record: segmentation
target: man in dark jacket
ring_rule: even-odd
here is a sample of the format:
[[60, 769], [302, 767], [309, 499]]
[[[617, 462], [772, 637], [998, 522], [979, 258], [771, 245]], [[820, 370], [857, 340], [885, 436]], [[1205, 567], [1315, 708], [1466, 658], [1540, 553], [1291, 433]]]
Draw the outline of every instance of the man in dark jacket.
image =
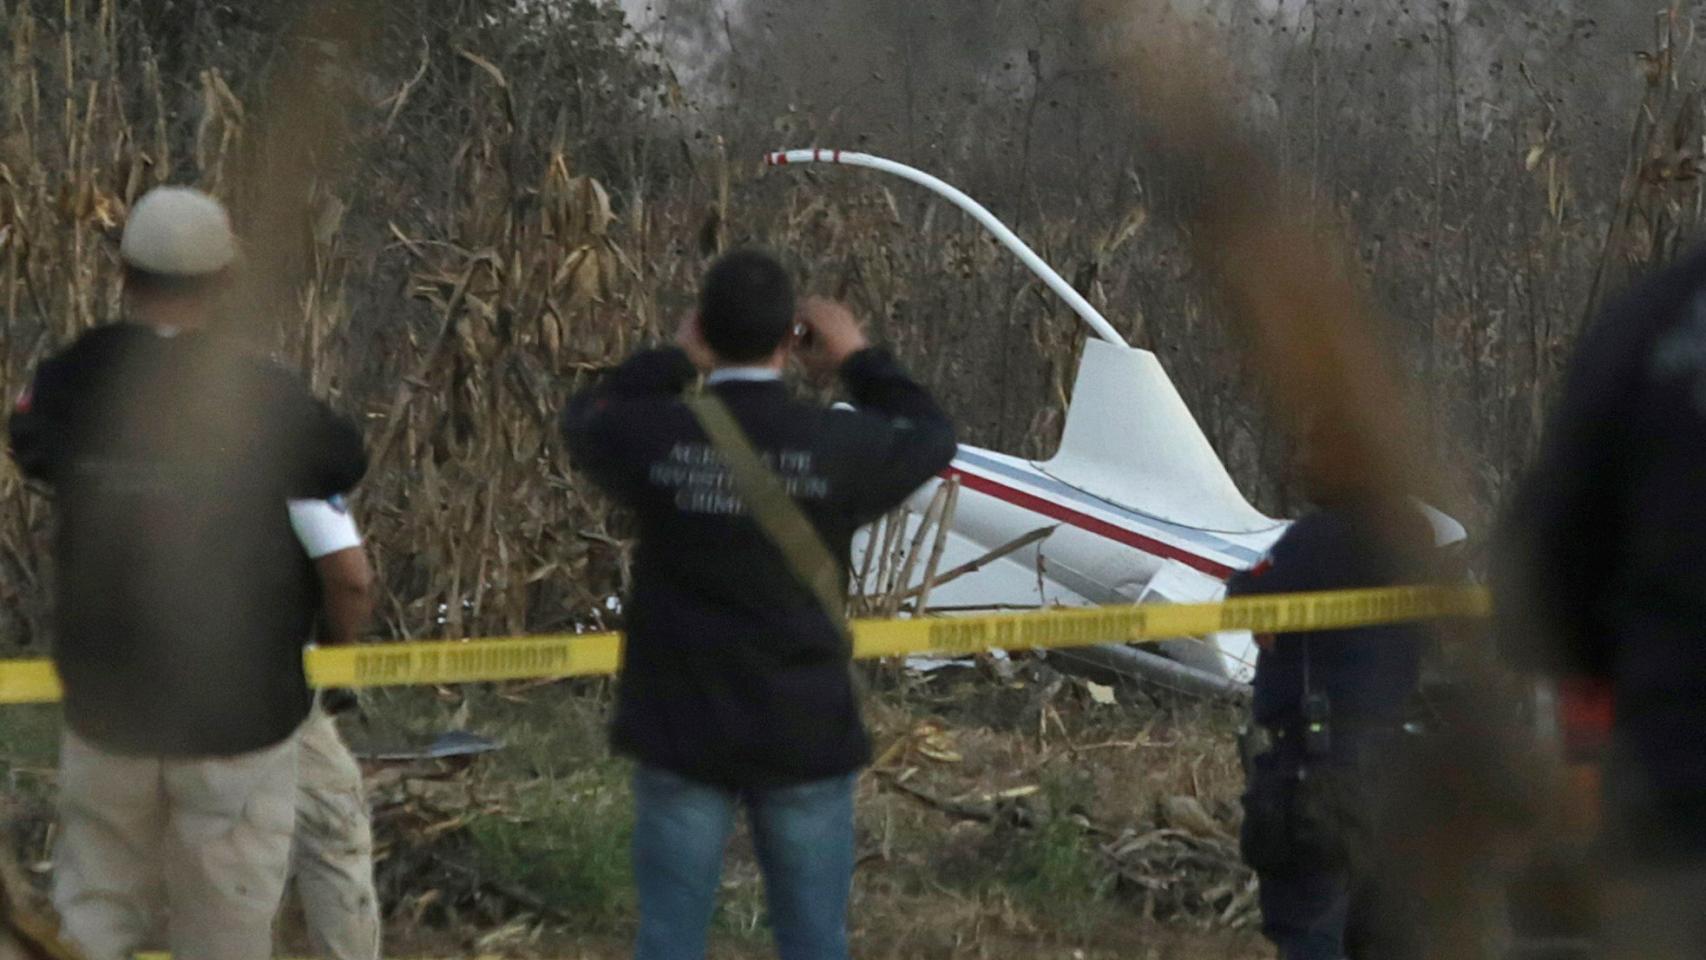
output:
[[301, 656], [320, 601], [315, 569], [292, 529], [287, 500], [328, 497], [354, 487], [367, 466], [358, 430], [314, 399], [296, 379], [219, 341], [203, 328], [219, 320], [222, 287], [237, 257], [225, 211], [211, 198], [194, 190], [161, 187], [137, 201], [121, 240], [128, 322], [95, 328], [40, 366], [9, 421], [11, 452], [26, 476], [48, 485], [56, 499], [54, 659], [64, 686], [65, 729], [59, 768], [61, 835], [55, 854], [54, 900], [67, 934], [94, 960], [130, 956], [154, 928], [158, 906], [168, 908], [170, 951], [180, 959], [259, 960], [271, 954], [271, 927], [289, 868], [297, 767], [295, 734], [311, 707]]
[[[1252, 732], [1265, 747], [1251, 759], [1241, 842], [1246, 860], [1258, 874], [1264, 934], [1278, 946], [1282, 960], [1341, 960], [1346, 957], [1394, 960], [1419, 955], [1411, 904], [1393, 888], [1375, 851], [1382, 845], [1378, 823], [1380, 777], [1393, 762], [1394, 749], [1419, 681], [1425, 629], [1414, 623], [1257, 637], [1260, 647], [1253, 685]], [[1402, 496], [1388, 496], [1327, 480], [1334, 430], [1319, 421], [1305, 445], [1305, 465], [1319, 509], [1293, 523], [1260, 564], [1228, 581], [1230, 597], [1395, 586], [1427, 582], [1440, 573], [1435, 548], [1446, 528], [1418, 501]]]
[[1612, 755], [1604, 780], [1607, 844], [1616, 885], [1608, 907], [1614, 956], [1662, 958], [1706, 956], [1706, 912], [1699, 896], [1706, 883], [1706, 587], [1700, 571], [1706, 552], [1706, 515], [1700, 503], [1706, 488], [1706, 254], [1703, 248], [1613, 302], [1581, 339], [1536, 463], [1512, 501], [1500, 539], [1494, 581], [1500, 640], [1517, 665], [1555, 676], [1609, 680], [1616, 700]]
[[[747, 250], [724, 256], [706, 274], [697, 313], [685, 321], [675, 347], [636, 353], [599, 386], [572, 399], [563, 421], [572, 461], [638, 516], [640, 529], [613, 738], [616, 749], [637, 759], [633, 853], [641, 919], [636, 955], [639, 960], [701, 960], [735, 806], [745, 801], [766, 883], [772, 927], [784, 960], [833, 960], [847, 957], [845, 915], [853, 871], [853, 779], [871, 751], [851, 677], [841, 609], [829, 610], [755, 521], [722, 453], [681, 398], [700, 370], [755, 449], [845, 573], [853, 532], [896, 506], [953, 459], [954, 430], [931, 398], [886, 352], [869, 346], [849, 311], [836, 303], [808, 299], [796, 314], [806, 342], [795, 350], [796, 303], [788, 275], [769, 255]], [[856, 408], [829, 409], [792, 397], [781, 376], [791, 352], [816, 376], [839, 374]]]

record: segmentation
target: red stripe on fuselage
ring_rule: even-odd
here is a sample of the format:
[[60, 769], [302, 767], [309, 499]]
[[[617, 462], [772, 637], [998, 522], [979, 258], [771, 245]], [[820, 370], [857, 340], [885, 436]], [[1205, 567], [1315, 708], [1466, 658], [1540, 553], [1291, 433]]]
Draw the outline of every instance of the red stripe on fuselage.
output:
[[1236, 573], [1235, 569], [1168, 543], [1151, 538], [1044, 498], [956, 467], [949, 467], [943, 475], [958, 477], [962, 486], [1032, 512], [1037, 513], [1151, 554], [1174, 560], [1223, 581]]

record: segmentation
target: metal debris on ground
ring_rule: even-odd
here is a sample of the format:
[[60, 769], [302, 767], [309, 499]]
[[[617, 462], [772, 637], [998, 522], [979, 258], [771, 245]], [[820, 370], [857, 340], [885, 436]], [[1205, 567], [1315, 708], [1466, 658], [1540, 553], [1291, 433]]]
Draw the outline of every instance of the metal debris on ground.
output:
[[400, 762], [449, 759], [474, 756], [503, 749], [504, 743], [464, 730], [451, 730], [441, 733], [423, 746], [365, 746], [352, 749], [352, 753], [360, 760], [384, 762]]

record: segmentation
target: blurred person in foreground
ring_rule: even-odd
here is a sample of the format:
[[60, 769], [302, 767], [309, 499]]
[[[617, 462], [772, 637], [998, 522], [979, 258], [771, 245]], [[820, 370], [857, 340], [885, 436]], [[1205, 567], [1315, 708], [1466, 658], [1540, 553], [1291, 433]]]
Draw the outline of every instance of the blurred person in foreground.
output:
[[1706, 490], [1706, 251], [1701, 249], [1609, 304], [1579, 342], [1536, 462], [1511, 501], [1497, 545], [1493, 580], [1499, 639], [1515, 665], [1563, 679], [1608, 685], [1614, 702], [1610, 758], [1603, 776], [1606, 955], [1617, 959], [1706, 957], [1706, 576], [1706, 515], [1701, 502]]
[[[633, 858], [639, 901], [638, 960], [702, 960], [736, 805], [744, 803], [765, 879], [770, 921], [783, 960], [842, 960], [848, 956], [846, 917], [854, 864], [854, 793], [857, 770], [869, 761], [870, 747], [852, 677], [843, 610], [827, 606], [761, 528], [723, 453], [682, 399], [700, 372], [784, 489], [787, 509], [801, 512], [834, 559], [843, 596], [852, 534], [890, 510], [952, 461], [955, 431], [927, 392], [884, 350], [870, 346], [851, 313], [840, 304], [813, 299], [797, 305], [784, 267], [765, 253], [741, 250], [716, 261], [703, 280], [698, 311], [683, 322], [675, 347], [640, 351], [598, 386], [572, 399], [563, 426], [572, 461], [638, 516], [640, 531], [613, 734], [614, 748], [636, 759]], [[793, 397], [782, 376], [791, 355], [818, 379], [838, 374], [857, 408], [829, 409]], [[807, 340], [795, 343], [796, 316]]]
[[[374, 881], [371, 819], [358, 763], [339, 733], [336, 716], [358, 707], [354, 692], [343, 689], [322, 690], [299, 734], [297, 820], [293, 840], [290, 875], [303, 910], [308, 939], [315, 955], [335, 960], [379, 960], [382, 926]], [[371, 618], [373, 576], [360, 533], [345, 496], [326, 499], [299, 499], [288, 501], [289, 518], [301, 546], [315, 567], [323, 596], [320, 638], [327, 645], [355, 644]]]
[[[1264, 935], [1277, 946], [1282, 960], [1398, 960], [1422, 956], [1419, 906], [1385, 854], [1383, 779], [1398, 759], [1421, 673], [1427, 628], [1412, 623], [1260, 636], [1246, 749], [1247, 779], [1240, 849], [1258, 876]], [[1293, 523], [1257, 566], [1237, 574], [1227, 584], [1230, 597], [1400, 586], [1434, 582], [1447, 567], [1437, 549], [1462, 541], [1464, 534], [1457, 522], [1407, 495], [1371, 489], [1331, 468], [1339, 447], [1356, 441], [1329, 414], [1316, 417], [1302, 446], [1301, 470], [1316, 510]]]
[[53, 899], [67, 936], [93, 960], [129, 957], [165, 915], [168, 945], [177, 960], [246, 960], [271, 956], [273, 921], [289, 874], [298, 774], [298, 731], [312, 708], [301, 656], [322, 597], [315, 569], [293, 531], [287, 500], [327, 498], [353, 487], [367, 468], [358, 428], [312, 397], [297, 379], [220, 337], [223, 290], [236, 267], [237, 249], [224, 208], [200, 191], [164, 186], [138, 199], [122, 234], [126, 321], [95, 328], [40, 366], [9, 422], [12, 453], [25, 475], [47, 485], [56, 499], [54, 658], [64, 689], [64, 725], [58, 777], [61, 833], [55, 849]]

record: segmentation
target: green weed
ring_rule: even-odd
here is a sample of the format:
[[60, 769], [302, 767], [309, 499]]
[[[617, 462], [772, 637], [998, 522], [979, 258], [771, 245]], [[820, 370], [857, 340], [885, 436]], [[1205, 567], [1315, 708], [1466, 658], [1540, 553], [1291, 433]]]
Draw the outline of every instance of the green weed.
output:
[[605, 760], [564, 779], [536, 783], [517, 790], [503, 811], [480, 815], [468, 825], [475, 864], [483, 874], [503, 878], [505, 883], [528, 892], [550, 907], [585, 921], [586, 928], [608, 928], [631, 919], [634, 911], [633, 881], [629, 860], [629, 844], [633, 828], [632, 808], [626, 785], [626, 764]]
[[1051, 771], [1042, 778], [1041, 802], [1035, 805], [1034, 823], [1030, 828], [1014, 830], [1006, 843], [998, 873], [1002, 883], [1022, 902], [1064, 932], [1078, 932], [1093, 923], [1093, 917], [1113, 889], [1114, 877], [1097, 854], [1096, 841], [1089, 831], [1083, 814], [1090, 808], [1094, 792], [1093, 780], [1078, 771]]
[[9, 774], [15, 770], [27, 768], [50, 768], [56, 763], [60, 734], [61, 710], [57, 704], [15, 705], [5, 708], [4, 722], [0, 724], [0, 769]]

